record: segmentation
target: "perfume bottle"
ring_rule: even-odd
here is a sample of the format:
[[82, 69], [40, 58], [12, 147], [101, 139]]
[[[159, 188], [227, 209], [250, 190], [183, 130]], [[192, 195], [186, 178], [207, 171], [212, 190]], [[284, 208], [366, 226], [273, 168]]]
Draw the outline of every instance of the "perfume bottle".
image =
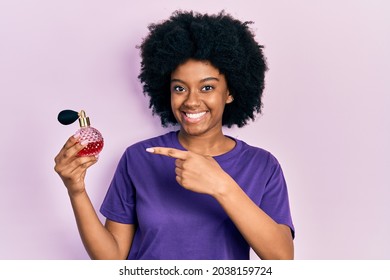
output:
[[81, 110], [79, 113], [75, 111], [71, 110], [62, 110], [58, 116], [58, 120], [61, 124], [68, 125], [72, 123], [78, 119], [79, 121], [80, 128], [75, 134], [80, 134], [79, 143], [85, 140], [89, 141], [88, 142], [87, 146], [81, 150], [78, 154], [78, 156], [89, 156], [98, 155], [102, 150], [104, 145], [104, 141], [101, 133], [96, 129], [90, 126], [90, 122], [89, 117], [86, 116], [85, 111]]

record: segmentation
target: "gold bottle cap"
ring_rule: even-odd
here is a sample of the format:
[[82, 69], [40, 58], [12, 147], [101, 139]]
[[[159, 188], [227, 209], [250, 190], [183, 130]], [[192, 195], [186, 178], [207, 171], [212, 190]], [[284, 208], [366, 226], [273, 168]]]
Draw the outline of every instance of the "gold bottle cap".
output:
[[87, 118], [85, 111], [83, 110], [81, 110], [79, 114], [79, 121], [80, 127], [89, 127], [90, 125], [90, 121], [88, 116]]

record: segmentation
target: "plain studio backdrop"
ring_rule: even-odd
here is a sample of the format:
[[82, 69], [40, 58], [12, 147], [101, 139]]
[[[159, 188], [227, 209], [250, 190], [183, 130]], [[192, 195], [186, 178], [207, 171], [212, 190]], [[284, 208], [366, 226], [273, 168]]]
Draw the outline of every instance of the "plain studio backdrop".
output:
[[177, 9], [213, 13], [224, 10], [242, 21], [254, 21], [251, 26], [267, 57], [270, 70], [267, 72], [263, 114], [244, 128], [225, 129], [225, 133], [272, 152], [280, 161], [288, 184], [292, 214], [296, 229], [295, 250], [296, 259], [390, 259], [390, 181], [389, 177], [390, 157], [390, 85], [388, 77], [390, 72], [390, 2], [385, 0], [349, 1], [211, 1], [207, 0], [189, 1], [104, 1], [0, 0], [0, 91], [1, 95], [0, 196], [0, 259], [88, 259], [80, 240], [66, 190], [54, 169], [54, 158], [64, 143], [78, 128], [78, 124], [63, 126], [56, 121], [57, 113], [63, 109], [86, 110], [94, 127], [101, 131], [106, 141], [98, 163], [89, 170], [86, 182], [91, 199], [98, 210], [103, 199], [119, 159], [126, 147], [140, 140], [161, 134], [176, 128], [161, 128], [159, 118], [153, 117], [137, 77], [140, 70], [139, 45], [148, 32], [148, 24], [166, 19]]

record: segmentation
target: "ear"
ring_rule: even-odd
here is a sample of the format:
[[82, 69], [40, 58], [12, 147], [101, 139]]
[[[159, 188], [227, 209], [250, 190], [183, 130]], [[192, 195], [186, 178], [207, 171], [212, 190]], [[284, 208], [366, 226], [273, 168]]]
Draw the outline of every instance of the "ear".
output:
[[226, 104], [229, 104], [233, 102], [234, 98], [230, 93], [228, 89], [227, 91], [227, 95], [228, 94], [226, 101]]

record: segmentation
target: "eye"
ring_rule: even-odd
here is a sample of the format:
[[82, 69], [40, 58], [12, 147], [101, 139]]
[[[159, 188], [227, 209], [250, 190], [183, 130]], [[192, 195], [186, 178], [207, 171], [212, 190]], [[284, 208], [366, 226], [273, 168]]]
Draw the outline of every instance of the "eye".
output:
[[185, 90], [185, 88], [181, 86], [177, 85], [175, 86], [173, 86], [173, 91], [176, 92], [184, 92]]
[[209, 85], [204, 85], [206, 86], [202, 87], [202, 91], [204, 92], [208, 92], [213, 90], [215, 88], [213, 86]]

